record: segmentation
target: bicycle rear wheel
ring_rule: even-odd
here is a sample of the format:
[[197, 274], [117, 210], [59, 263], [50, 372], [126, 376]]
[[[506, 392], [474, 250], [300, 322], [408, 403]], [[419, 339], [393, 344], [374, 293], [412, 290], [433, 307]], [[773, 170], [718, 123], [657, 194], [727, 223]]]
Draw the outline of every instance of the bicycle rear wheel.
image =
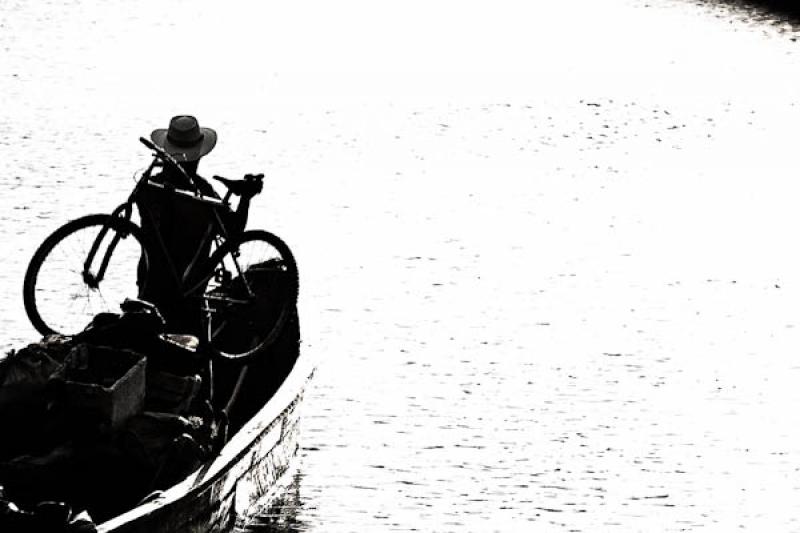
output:
[[298, 294], [298, 273], [295, 260], [289, 248], [280, 238], [266, 231], [247, 231], [227, 242], [211, 256], [211, 262], [214, 266], [214, 273], [207, 286], [203, 297], [205, 302], [207, 315], [206, 334], [214, 355], [227, 359], [246, 359], [262, 352], [278, 338], [282, 329], [294, 311]]
[[[35, 253], [29, 264], [24, 278], [23, 295], [25, 309], [32, 324], [43, 335], [54, 334], [73, 335], [83, 330], [99, 312], [119, 312], [119, 305], [127, 298], [137, 298], [140, 281], [145, 279], [147, 271], [147, 254], [139, 228], [129, 221], [103, 214], [85, 216], [67, 223], [48, 237]], [[107, 227], [107, 231], [100, 242], [91, 264], [86, 264], [91, 250], [102, 230]], [[99, 281], [94, 279], [105, 257], [109, 259], [104, 274]]]

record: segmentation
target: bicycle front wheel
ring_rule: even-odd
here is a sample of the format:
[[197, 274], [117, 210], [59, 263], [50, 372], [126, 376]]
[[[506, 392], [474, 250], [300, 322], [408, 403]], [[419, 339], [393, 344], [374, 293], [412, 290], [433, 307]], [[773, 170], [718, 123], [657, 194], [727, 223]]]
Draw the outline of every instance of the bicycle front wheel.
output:
[[262, 352], [276, 340], [295, 309], [298, 293], [298, 273], [295, 260], [289, 248], [280, 238], [266, 231], [253, 230], [245, 232], [224, 244], [210, 257], [215, 269], [204, 294], [207, 316], [207, 339], [215, 355], [228, 359], [244, 360]]
[[[24, 278], [23, 293], [25, 309], [32, 324], [43, 335], [54, 334], [73, 335], [83, 330], [98, 313], [105, 312], [119, 312], [119, 305], [127, 298], [137, 298], [140, 284], [147, 274], [147, 255], [140, 229], [130, 221], [102, 214], [86, 216], [69, 222], [50, 235], [42, 244], [31, 259]], [[89, 258], [95, 245], [96, 249], [90, 262]]]

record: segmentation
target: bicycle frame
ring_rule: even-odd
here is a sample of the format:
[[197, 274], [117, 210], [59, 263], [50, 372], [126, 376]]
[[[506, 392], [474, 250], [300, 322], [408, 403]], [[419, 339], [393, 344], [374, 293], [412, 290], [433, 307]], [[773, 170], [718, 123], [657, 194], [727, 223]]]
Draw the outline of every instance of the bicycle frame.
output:
[[[296, 262], [290, 248], [277, 236], [265, 230], [245, 230], [245, 219], [252, 197], [262, 191], [263, 174], [248, 174], [240, 181], [213, 176], [227, 188], [221, 200], [204, 181], [191, 174], [161, 148], [142, 138], [142, 142], [156, 154], [151, 163], [136, 179], [127, 199], [109, 214], [91, 214], [72, 220], [57, 229], [39, 246], [27, 268], [23, 288], [24, 307], [35, 328], [45, 335], [53, 333], [72, 334], [91, 316], [93, 325], [98, 311], [115, 311], [111, 306], [128, 297], [144, 298], [159, 307], [167, 321], [165, 329], [191, 333], [199, 339], [198, 352], [208, 356], [208, 382], [213, 396], [214, 383], [212, 363], [219, 359], [246, 363], [282, 337], [283, 327], [295, 317], [299, 282]], [[68, 292], [52, 291], [53, 281], [66, 281]], [[236, 210], [231, 209], [231, 195], [240, 196]], [[75, 258], [75, 249], [85, 250]]]
[[[218, 250], [230, 237], [230, 232], [220, 213], [231, 214], [229, 203], [230, 190], [222, 200], [202, 195], [192, 179], [174, 160], [170, 162], [180, 169], [194, 186], [195, 190], [190, 192], [165, 185], [150, 180], [153, 170], [158, 167], [158, 161], [164, 154], [157, 154], [150, 166], [144, 172], [126, 201], [115, 209], [111, 214], [111, 218], [122, 218], [131, 223], [134, 205], [142, 187], [151, 187], [162, 190], [166, 194], [173, 194], [190, 201], [197, 202], [207, 207], [213, 215], [205, 231], [205, 236], [198, 245], [191, 261], [182, 274], [179, 273], [167, 246], [159, 232], [155, 232], [156, 241], [167, 262], [177, 292], [184, 298], [189, 297], [201, 287], [204, 287], [214, 274], [214, 264], [203, 265], [201, 261], [208, 261], [208, 257], [203, 258], [201, 252], [209, 245], [215, 242]], [[93, 288], [98, 287], [104, 276], [112, 255], [118, 243], [125, 235], [116, 232], [104, 252], [96, 274], [91, 274], [91, 266], [95, 259], [102, 243], [111, 227], [105, 224], [95, 239], [85, 261], [82, 276], [87, 285]], [[230, 255], [238, 275], [243, 280], [248, 298], [255, 298], [254, 293], [243, 272], [235, 253]], [[153, 227], [158, 227], [152, 212], [140, 203], [139, 210], [141, 219], [148, 218]], [[219, 296], [206, 298], [231, 303], [247, 303], [245, 301]], [[188, 287], [186, 281], [204, 268], [208, 270], [200, 273], [199, 279]]]

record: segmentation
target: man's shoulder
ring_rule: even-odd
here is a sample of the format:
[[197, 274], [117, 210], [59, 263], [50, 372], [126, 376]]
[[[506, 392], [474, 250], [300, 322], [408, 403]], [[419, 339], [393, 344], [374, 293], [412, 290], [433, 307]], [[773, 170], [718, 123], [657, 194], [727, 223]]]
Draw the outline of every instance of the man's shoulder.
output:
[[[150, 177], [150, 181], [158, 184], [169, 185], [181, 190], [193, 191], [192, 185], [186, 181], [184, 176], [176, 173], [163, 171]], [[192, 176], [194, 182], [202, 195], [216, 198], [220, 198], [208, 180], [197, 174]]]

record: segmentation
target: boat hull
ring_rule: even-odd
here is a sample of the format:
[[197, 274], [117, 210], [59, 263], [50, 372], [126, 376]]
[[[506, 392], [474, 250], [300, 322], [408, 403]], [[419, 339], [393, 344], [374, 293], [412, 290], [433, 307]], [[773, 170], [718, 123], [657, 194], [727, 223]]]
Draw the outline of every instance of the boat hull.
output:
[[102, 524], [97, 528], [100, 533], [163, 533], [176, 531], [198, 533], [230, 531], [237, 521], [247, 516], [250, 510], [276, 492], [297, 453], [299, 445], [299, 422], [303, 393], [313, 374], [313, 365], [301, 355], [288, 377], [270, 400], [241, 430], [237, 432], [216, 458], [203, 466], [180, 483], [172, 487], [156, 498]]

